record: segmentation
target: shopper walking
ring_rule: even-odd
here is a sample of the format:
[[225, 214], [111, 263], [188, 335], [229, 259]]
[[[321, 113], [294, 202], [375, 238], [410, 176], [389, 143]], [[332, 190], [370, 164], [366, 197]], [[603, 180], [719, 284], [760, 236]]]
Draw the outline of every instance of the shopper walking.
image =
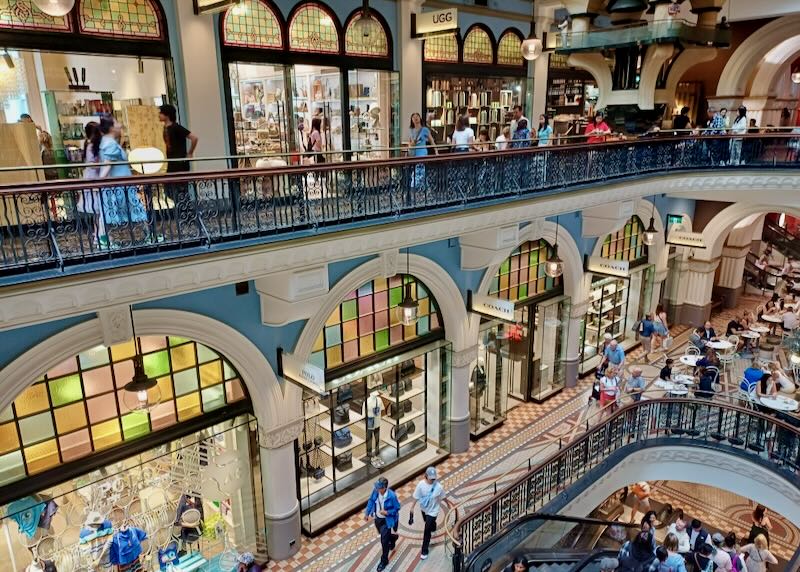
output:
[[[103, 214], [101, 195], [99, 189], [83, 190], [78, 197], [77, 210], [91, 216], [93, 225], [92, 243], [95, 247], [107, 248], [109, 244]], [[99, 156], [99, 149], [102, 136], [97, 122], [91, 121], [84, 128], [85, 138], [83, 148], [84, 164], [93, 165], [84, 169], [83, 180], [93, 181], [99, 178], [100, 170], [98, 166]]]
[[537, 132], [538, 143], [537, 144], [539, 147], [552, 145], [552, 139], [553, 129], [549, 122], [549, 118], [545, 115], [540, 115], [539, 120], [539, 124]]
[[510, 124], [510, 130], [513, 136], [519, 126], [519, 121], [525, 120], [526, 124], [529, 123], [528, 119], [524, 116], [523, 109], [521, 105], [515, 105], [512, 109], [512, 120]]
[[414, 501], [411, 507], [409, 518], [409, 527], [414, 523], [414, 513], [417, 503], [419, 503], [424, 523], [424, 528], [420, 559], [424, 560], [428, 557], [430, 542], [432, 534], [436, 529], [436, 523], [440, 510], [440, 504], [444, 497], [444, 489], [437, 479], [437, 474], [434, 467], [427, 467], [424, 478], [417, 485], [413, 494]]
[[323, 139], [321, 133], [322, 120], [319, 116], [312, 119], [311, 126], [311, 131], [308, 142], [307, 150], [311, 155], [315, 163], [324, 163], [325, 159], [323, 153], [323, 148], [322, 143]]
[[389, 554], [394, 548], [399, 537], [396, 533], [400, 507], [400, 503], [395, 492], [390, 489], [387, 478], [381, 477], [376, 482], [367, 504], [365, 512], [365, 520], [373, 519], [380, 536], [381, 556], [377, 571], [380, 572], [385, 569], [388, 564]]
[[[163, 138], [166, 148], [167, 159], [192, 159], [200, 139], [188, 129], [177, 122], [177, 110], [173, 105], [165, 104], [159, 107], [159, 120], [164, 124], [163, 133]], [[189, 162], [185, 161], [169, 161], [167, 165], [167, 173], [185, 172], [190, 170]], [[187, 141], [190, 143], [187, 151]]]

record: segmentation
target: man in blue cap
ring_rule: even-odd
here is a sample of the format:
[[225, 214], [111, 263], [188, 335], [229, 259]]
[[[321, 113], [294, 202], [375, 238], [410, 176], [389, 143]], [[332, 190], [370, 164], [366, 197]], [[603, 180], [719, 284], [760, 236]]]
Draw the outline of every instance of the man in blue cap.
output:
[[390, 490], [387, 478], [381, 477], [376, 482], [365, 511], [365, 520], [374, 517], [375, 526], [380, 535], [382, 552], [380, 562], [377, 568], [378, 572], [383, 571], [388, 564], [389, 552], [395, 548], [396, 541], [400, 537], [393, 531], [397, 530], [400, 507], [399, 501], [394, 491]]
[[409, 526], [413, 524], [414, 510], [418, 502], [420, 504], [424, 525], [423, 541], [421, 549], [421, 557], [422, 561], [428, 557], [429, 547], [432, 534], [436, 529], [436, 523], [440, 510], [440, 503], [444, 496], [444, 491], [442, 485], [438, 482], [436, 470], [433, 466], [426, 468], [425, 478], [418, 483], [413, 494], [414, 502], [412, 505], [409, 518]]

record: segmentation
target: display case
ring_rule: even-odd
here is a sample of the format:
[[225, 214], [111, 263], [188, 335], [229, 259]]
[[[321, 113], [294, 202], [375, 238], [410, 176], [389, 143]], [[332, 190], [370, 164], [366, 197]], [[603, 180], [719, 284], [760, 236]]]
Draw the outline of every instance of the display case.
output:
[[[294, 117], [295, 138], [298, 146], [298, 151], [303, 151], [306, 147], [311, 130], [312, 121], [315, 117], [321, 119], [324, 152], [341, 152], [344, 148], [341, 95], [341, 75], [339, 71], [327, 71], [327, 68], [317, 68], [313, 66], [299, 66], [292, 67], [293, 94], [292, 101], [292, 113]], [[334, 153], [329, 160], [342, 160], [342, 155]]]
[[288, 136], [288, 121], [285, 100], [285, 85], [283, 68], [279, 66], [231, 63], [229, 67], [236, 153], [240, 155], [258, 155], [284, 153], [289, 151]]
[[[83, 143], [85, 139], [84, 127], [91, 121], [98, 122], [103, 115], [114, 113], [114, 104], [112, 92], [77, 91], [69, 90], [49, 90], [42, 93], [43, 97], [48, 125], [47, 129], [53, 140], [53, 147], [56, 164], [83, 163]], [[78, 176], [65, 169], [59, 178], [64, 178], [68, 176]]]
[[437, 143], [446, 143], [455, 131], [456, 121], [460, 115], [467, 115], [476, 138], [482, 130], [486, 130], [490, 141], [494, 141], [511, 122], [513, 107], [522, 104], [522, 95], [525, 82], [524, 78], [458, 77], [451, 76], [431, 75], [428, 79], [426, 94], [426, 105], [428, 117], [428, 124]]
[[396, 116], [392, 112], [393, 107], [397, 107], [398, 95], [397, 74], [393, 72], [357, 69], [348, 71], [348, 85], [350, 148], [358, 152], [357, 159], [385, 158], [389, 156], [388, 149], [397, 146], [395, 139], [396, 128], [395, 124]]

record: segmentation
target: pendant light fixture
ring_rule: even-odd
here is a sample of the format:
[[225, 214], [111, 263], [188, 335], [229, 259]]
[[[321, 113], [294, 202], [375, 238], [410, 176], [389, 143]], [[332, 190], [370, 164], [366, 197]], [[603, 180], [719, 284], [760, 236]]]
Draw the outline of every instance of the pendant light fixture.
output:
[[530, 61], [537, 59], [541, 55], [543, 48], [543, 42], [536, 36], [535, 27], [535, 4], [532, 0], [532, 11], [529, 36], [521, 43], [521, 50], [523, 58]]
[[558, 255], [558, 227], [559, 229], [558, 220], [558, 215], [556, 218], [556, 234], [555, 243], [552, 248], [552, 254], [547, 259], [545, 263], [545, 274], [552, 278], [557, 278], [563, 274], [563, 262]]
[[33, 0], [34, 5], [41, 11], [49, 16], [58, 17], [63, 17], [71, 11], [75, 4], [75, 0]]
[[654, 226], [654, 221], [655, 197], [653, 194], [652, 201], [652, 211], [650, 220], [647, 228], [643, 234], [643, 243], [648, 246], [651, 246], [655, 243], [656, 237], [658, 233]]
[[130, 312], [135, 354], [133, 358], [134, 372], [132, 379], [123, 387], [123, 402], [129, 411], [147, 413], [154, 407], [160, 403], [161, 397], [161, 393], [156, 379], [148, 377], [144, 368], [143, 360], [135, 330], [132, 308], [131, 305]]
[[373, 15], [369, 5], [369, 0], [363, 0], [361, 13], [353, 25], [356, 36], [360, 38], [363, 46], [369, 47], [378, 38], [379, 34], [378, 28], [380, 25]]
[[800, 65], [795, 65], [797, 66], [792, 66], [790, 77], [791, 81], [795, 84], [800, 84]]
[[410, 326], [415, 324], [418, 319], [419, 309], [419, 305], [412, 295], [412, 283], [410, 274], [409, 249], [406, 249], [407, 259], [407, 271], [403, 279], [405, 283], [404, 297], [402, 301], [396, 308], [396, 316], [399, 322], [404, 326]]

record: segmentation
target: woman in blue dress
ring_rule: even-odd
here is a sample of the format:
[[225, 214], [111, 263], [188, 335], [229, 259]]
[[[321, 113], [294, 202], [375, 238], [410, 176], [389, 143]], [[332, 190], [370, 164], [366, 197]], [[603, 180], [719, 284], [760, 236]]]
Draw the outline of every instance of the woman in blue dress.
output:
[[[147, 213], [144, 206], [140, 200], [135, 186], [111, 187], [102, 188], [103, 214], [106, 225], [116, 226], [147, 221]], [[100, 169], [99, 178], [104, 179], [111, 177], [132, 177], [132, 172], [129, 164], [107, 164], [127, 162], [127, 154], [118, 142], [121, 131], [120, 126], [112, 116], [101, 118], [100, 129], [102, 136], [99, 147], [99, 161], [102, 165]]]
[[[429, 155], [429, 145], [437, 155], [438, 154], [432, 134], [419, 113], [412, 113], [410, 120], [409, 145], [409, 155], [416, 157], [426, 156]], [[425, 168], [422, 163], [415, 165], [412, 183], [412, 188], [424, 188]]]

